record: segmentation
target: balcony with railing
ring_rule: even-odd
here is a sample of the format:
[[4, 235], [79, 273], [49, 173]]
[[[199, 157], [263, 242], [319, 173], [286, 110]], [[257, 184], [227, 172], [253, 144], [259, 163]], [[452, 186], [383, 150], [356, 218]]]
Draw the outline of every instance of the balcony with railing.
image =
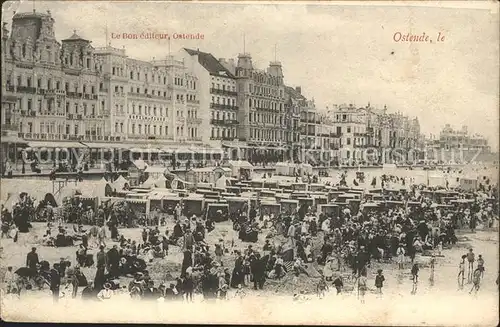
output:
[[82, 93], [74, 92], [66, 92], [66, 96], [70, 98], [80, 98], [82, 97]]
[[238, 110], [238, 108], [237, 106], [221, 104], [211, 103], [210, 106], [210, 108], [215, 109], [221, 109], [234, 110]]
[[189, 117], [187, 119], [187, 123], [196, 124], [200, 124], [202, 123], [202, 119], [201, 118], [197, 118]]
[[162, 140], [172, 140], [174, 139], [172, 135], [153, 135], [133, 134], [128, 134], [127, 137], [127, 139], [132, 140], [153, 140], [157, 139]]
[[[229, 141], [233, 141], [237, 139], [239, 139], [235, 136], [236, 137], [226, 136], [220, 136], [218, 137], [210, 137], [210, 140], [220, 140]], [[239, 140], [241, 141], [242, 139], [240, 138]]]
[[193, 100], [187, 99], [187, 101], [186, 99], [187, 103], [194, 104], [198, 104], [201, 102], [198, 100]]
[[230, 96], [237, 96], [238, 93], [234, 91], [220, 89], [212, 88], [210, 89], [210, 93], [215, 94]]
[[18, 86], [17, 88], [17, 92], [20, 93], [28, 93], [33, 94], [37, 93], [37, 89], [33, 87], [23, 86]]
[[236, 120], [229, 120], [211, 119], [211, 124], [214, 125], [237, 125], [240, 123]]
[[66, 95], [66, 91], [65, 90], [57, 89], [47, 89], [45, 93], [45, 97], [63, 96]]
[[38, 116], [55, 117], [64, 117], [67, 115], [63, 112], [59, 112], [52, 110], [41, 110], [38, 114]]

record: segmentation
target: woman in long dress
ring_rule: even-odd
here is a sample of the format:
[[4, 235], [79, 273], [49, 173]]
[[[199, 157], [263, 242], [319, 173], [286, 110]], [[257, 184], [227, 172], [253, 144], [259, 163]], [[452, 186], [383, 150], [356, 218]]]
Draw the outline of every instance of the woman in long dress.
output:
[[332, 257], [328, 257], [325, 264], [323, 271], [323, 276], [324, 276], [326, 281], [332, 281], [333, 275], [334, 274], [333, 259]]

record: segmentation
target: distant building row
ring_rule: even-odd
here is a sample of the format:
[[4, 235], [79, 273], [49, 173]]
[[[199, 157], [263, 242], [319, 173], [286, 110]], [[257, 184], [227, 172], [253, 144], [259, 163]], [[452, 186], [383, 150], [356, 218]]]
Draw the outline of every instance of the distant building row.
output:
[[[300, 87], [285, 86], [281, 63], [273, 60], [265, 71], [254, 67], [250, 53], [240, 54], [236, 60], [216, 59], [212, 54], [185, 48], [173, 55], [167, 54], [164, 59], [145, 61], [129, 58], [123, 50], [107, 45], [101, 48], [94, 48], [91, 43], [74, 32], [72, 36], [59, 42], [54, 37], [54, 20], [49, 12], [45, 13], [16, 13], [12, 19], [12, 30], [10, 34], [4, 23], [2, 31], [2, 144], [8, 132], [35, 147], [71, 147], [83, 143], [90, 148], [134, 146], [172, 147], [189, 146], [242, 149], [237, 155], [253, 160], [263, 153], [271, 154], [281, 160], [290, 159], [337, 162], [352, 161], [361, 162], [366, 159], [367, 149], [423, 149], [424, 143], [418, 119], [370, 107], [338, 106], [326, 111], [317, 110], [315, 103], [304, 96]], [[485, 140], [475, 136], [464, 136], [462, 132], [453, 132], [447, 125], [437, 146], [487, 146]], [[373, 155], [380, 159], [383, 155], [379, 151]]]

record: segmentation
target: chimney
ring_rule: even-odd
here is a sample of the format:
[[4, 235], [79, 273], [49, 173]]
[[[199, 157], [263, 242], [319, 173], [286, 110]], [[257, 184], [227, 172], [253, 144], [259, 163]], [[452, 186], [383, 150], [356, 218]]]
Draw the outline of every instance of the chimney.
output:
[[301, 96], [301, 88], [302, 87], [298, 86], [296, 87], [295, 88], [296, 92], [300, 94]]

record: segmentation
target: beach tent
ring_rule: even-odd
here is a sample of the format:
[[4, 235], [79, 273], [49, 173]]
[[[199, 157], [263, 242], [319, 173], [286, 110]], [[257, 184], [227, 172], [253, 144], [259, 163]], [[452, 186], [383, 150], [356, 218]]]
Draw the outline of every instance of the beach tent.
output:
[[157, 179], [155, 179], [155, 178], [151, 176], [140, 186], [148, 188], [153, 187], [156, 183]]
[[174, 189], [185, 189], [192, 183], [189, 183], [183, 180], [176, 176], [175, 177], [171, 183], [171, 188]]
[[108, 195], [112, 192], [112, 188], [109, 182], [105, 181], [107, 180], [103, 178], [98, 181], [81, 181], [76, 184], [76, 188], [80, 193], [83, 197], [92, 198], [102, 198]]
[[166, 188], [167, 178], [163, 175], [161, 175], [156, 181], [154, 185], [156, 187], [162, 188]]
[[48, 193], [53, 193], [53, 182], [49, 180], [33, 179], [2, 179], [0, 183], [0, 198], [2, 202], [7, 200], [12, 195], [19, 196], [20, 193], [25, 192], [29, 195], [32, 196], [39, 193], [43, 193], [43, 196]]
[[221, 176], [216, 182], [214, 187], [226, 189], [226, 187], [231, 185], [230, 180], [229, 178], [225, 176]]
[[112, 186], [116, 191], [120, 191], [124, 189], [126, 183], [130, 185], [128, 180], [124, 177], [121, 175], [112, 183]]
[[133, 162], [133, 163], [136, 168], [137, 166], [137, 169], [141, 170], [145, 170], [147, 167], [147, 163], [143, 161], [145, 160], [139, 159], [138, 159]]
[[149, 166], [143, 171], [148, 174], [148, 177], [158, 178], [161, 176], [163, 176], [169, 172], [168, 168], [160, 166]]

